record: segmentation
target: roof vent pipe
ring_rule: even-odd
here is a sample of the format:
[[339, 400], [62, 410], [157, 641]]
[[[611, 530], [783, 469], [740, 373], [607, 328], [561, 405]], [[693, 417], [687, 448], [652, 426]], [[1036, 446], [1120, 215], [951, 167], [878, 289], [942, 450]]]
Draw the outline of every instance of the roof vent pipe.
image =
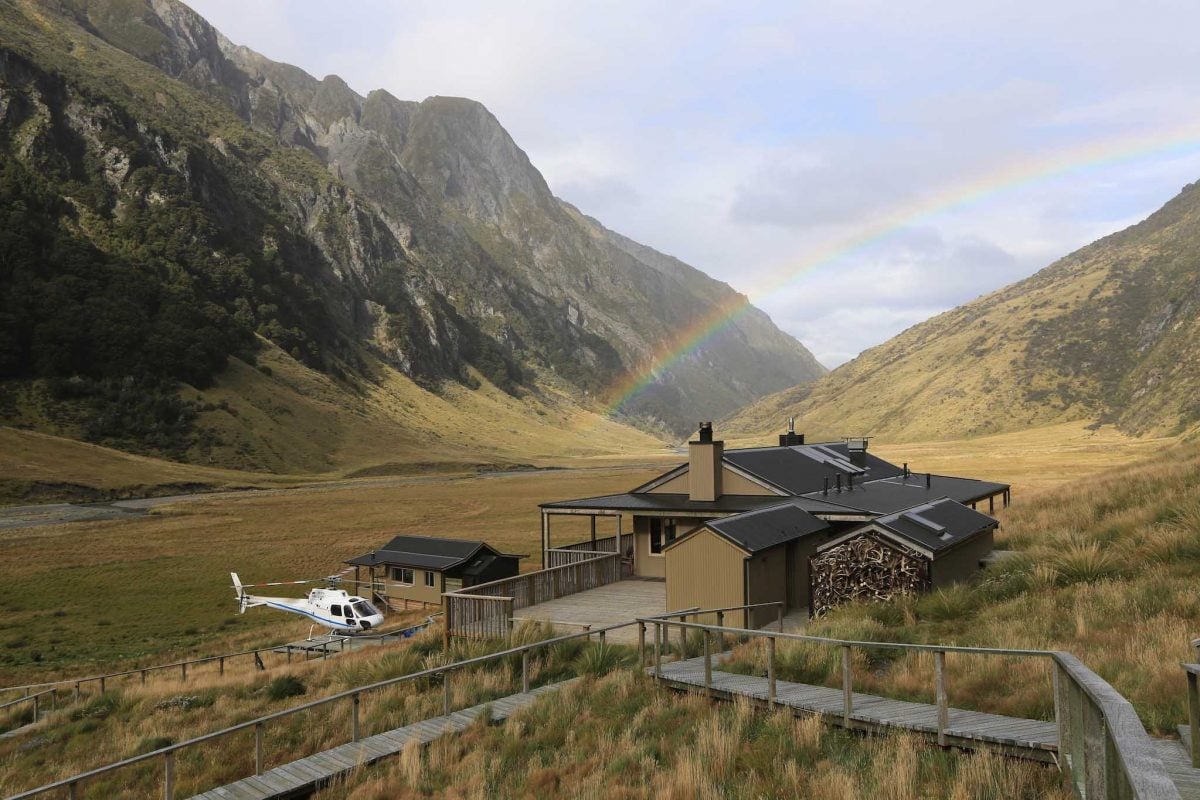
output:
[[828, 495], [829, 491], [829, 480], [828, 476], [824, 476], [823, 495]]
[[906, 479], [910, 476], [910, 472], [908, 462], [904, 462], [903, 466], [903, 470], [904, 478]]
[[840, 494], [842, 490], [842, 477], [840, 473], [836, 477], [836, 492]]
[[853, 491], [853, 473], [847, 475], [848, 491]]
[[926, 477], [926, 487], [927, 489], [931, 488], [931, 473], [927, 472]]

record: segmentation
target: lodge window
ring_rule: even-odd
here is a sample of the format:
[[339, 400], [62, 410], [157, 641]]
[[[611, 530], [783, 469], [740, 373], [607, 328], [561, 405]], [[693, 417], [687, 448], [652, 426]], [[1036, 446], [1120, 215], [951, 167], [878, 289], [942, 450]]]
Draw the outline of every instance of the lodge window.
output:
[[412, 585], [414, 582], [414, 574], [412, 569], [408, 568], [393, 568], [392, 573], [393, 580], [399, 583], [407, 585]]
[[435, 586], [435, 573], [431, 571], [426, 571], [424, 574], [424, 580], [425, 586], [431, 588]]
[[661, 555], [663, 548], [675, 540], [677, 528], [675, 519], [650, 518], [649, 523], [649, 552], [654, 555]]

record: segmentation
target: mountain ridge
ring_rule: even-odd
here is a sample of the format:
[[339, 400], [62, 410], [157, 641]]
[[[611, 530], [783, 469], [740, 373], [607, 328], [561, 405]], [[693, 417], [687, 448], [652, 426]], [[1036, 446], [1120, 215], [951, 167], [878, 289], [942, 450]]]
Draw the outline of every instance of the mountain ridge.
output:
[[725, 421], [734, 435], [761, 436], [780, 428], [787, 416], [796, 415], [806, 429], [822, 435], [873, 434], [896, 440], [941, 439], [998, 433], [1076, 420], [1112, 425], [1134, 435], [1178, 435], [1193, 429], [1200, 420], [1200, 184], [1194, 182], [1142, 221], [1078, 249], [1030, 276], [912, 327], [811, 384], [787, 389], [755, 402]]
[[[449, 382], [471, 388], [483, 380], [519, 397], [554, 385], [554, 401], [593, 405], [624, 376], [644, 372], [675, 330], [737, 295], [727, 286], [611, 231], [554, 196], [542, 176], [490, 112], [476, 101], [438, 97], [402, 102], [381, 89], [360, 96], [336, 75], [318, 79], [232, 43], [196, 14], [175, 0], [21, 0], [0, 10], [0, 152], [9, 206], [20, 211], [7, 246], [53, 268], [22, 262], [5, 285], [0, 317], [0, 376], [10, 384], [0, 399], [0, 421], [70, 430], [48, 418], [70, 416], [92, 441], [194, 456], [194, 415], [168, 386], [174, 380], [203, 391], [233, 356], [252, 363], [261, 340], [357, 389], [382, 363], [436, 393]], [[671, 369], [624, 410], [625, 418], [679, 436], [700, 419], [731, 411], [749, 399], [825, 372], [810, 354], [760, 313], [751, 313]], [[82, 310], [104, 296], [118, 318], [110, 324]], [[176, 296], [177, 315], [197, 317], [183, 326], [162, 311], [161, 298]], [[118, 278], [156, 294], [156, 300], [115, 288]], [[162, 353], [137, 354], [136, 340], [163, 342]], [[114, 325], [127, 332], [121, 348], [111, 335]], [[122, 391], [119, 381], [133, 378], [139, 391]], [[66, 246], [78, 255], [64, 262], [56, 254]], [[711, 364], [725, 373], [721, 382], [710, 379]]]

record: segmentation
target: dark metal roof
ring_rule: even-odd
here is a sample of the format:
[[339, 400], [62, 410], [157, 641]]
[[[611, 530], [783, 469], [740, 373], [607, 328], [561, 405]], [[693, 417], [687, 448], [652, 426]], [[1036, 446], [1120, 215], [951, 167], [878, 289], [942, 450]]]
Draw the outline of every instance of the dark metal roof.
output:
[[839, 475], [845, 485], [852, 475], [855, 483], [902, 475], [901, 468], [867, 452], [865, 467], [859, 467], [851, 463], [846, 443], [827, 443], [728, 450], [724, 454], [724, 460], [794, 495], [798, 495], [823, 489], [827, 478], [831, 487], [835, 486]]
[[349, 559], [345, 563], [358, 566], [394, 565], [444, 571], [455, 567], [467, 561], [482, 550], [487, 554], [498, 555], [510, 555], [517, 558], [524, 556], [499, 553], [482, 541], [406, 535], [395, 537], [378, 550]]
[[541, 504], [540, 508], [551, 510], [559, 509], [566, 510], [672, 511], [691, 512], [736, 513], [779, 504], [784, 497], [765, 495], [723, 495], [713, 501], [691, 501], [686, 493], [625, 493], [618, 494], [545, 503]]
[[786, 502], [775, 506], [707, 522], [707, 527], [750, 553], [755, 553], [829, 528], [828, 523], [814, 516], [793, 502]]
[[971, 509], [948, 498], [942, 498], [879, 518], [872, 523], [886, 529], [934, 553], [950, 548], [998, 524], [994, 518]]
[[879, 514], [888, 514], [939, 498], [948, 498], [957, 502], [967, 504], [998, 494], [1009, 488], [1007, 484], [996, 483], [949, 476], [931, 475], [927, 483], [925, 473], [912, 473], [907, 479], [900, 475], [854, 485], [854, 490], [837, 493], [831, 490], [827, 495], [822, 491], [808, 493], [804, 497]]

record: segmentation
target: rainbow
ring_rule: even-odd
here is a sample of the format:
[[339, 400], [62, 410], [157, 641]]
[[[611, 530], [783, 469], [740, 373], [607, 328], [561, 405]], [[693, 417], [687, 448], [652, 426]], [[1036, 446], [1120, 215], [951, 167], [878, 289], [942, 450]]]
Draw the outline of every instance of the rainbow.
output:
[[627, 373], [606, 392], [605, 416], [611, 417], [668, 369], [694, 352], [713, 336], [734, 322], [757, 301], [787, 289], [814, 272], [883, 241], [910, 226], [951, 211], [959, 210], [994, 196], [1059, 177], [1092, 169], [1101, 169], [1153, 156], [1180, 156], [1200, 150], [1200, 122], [1172, 130], [1169, 134], [1142, 135], [1102, 141], [1007, 163], [980, 176], [923, 196], [901, 207], [894, 208], [875, 221], [816, 250], [800, 260], [772, 273], [750, 295], [734, 295], [677, 333], [638, 371]]

